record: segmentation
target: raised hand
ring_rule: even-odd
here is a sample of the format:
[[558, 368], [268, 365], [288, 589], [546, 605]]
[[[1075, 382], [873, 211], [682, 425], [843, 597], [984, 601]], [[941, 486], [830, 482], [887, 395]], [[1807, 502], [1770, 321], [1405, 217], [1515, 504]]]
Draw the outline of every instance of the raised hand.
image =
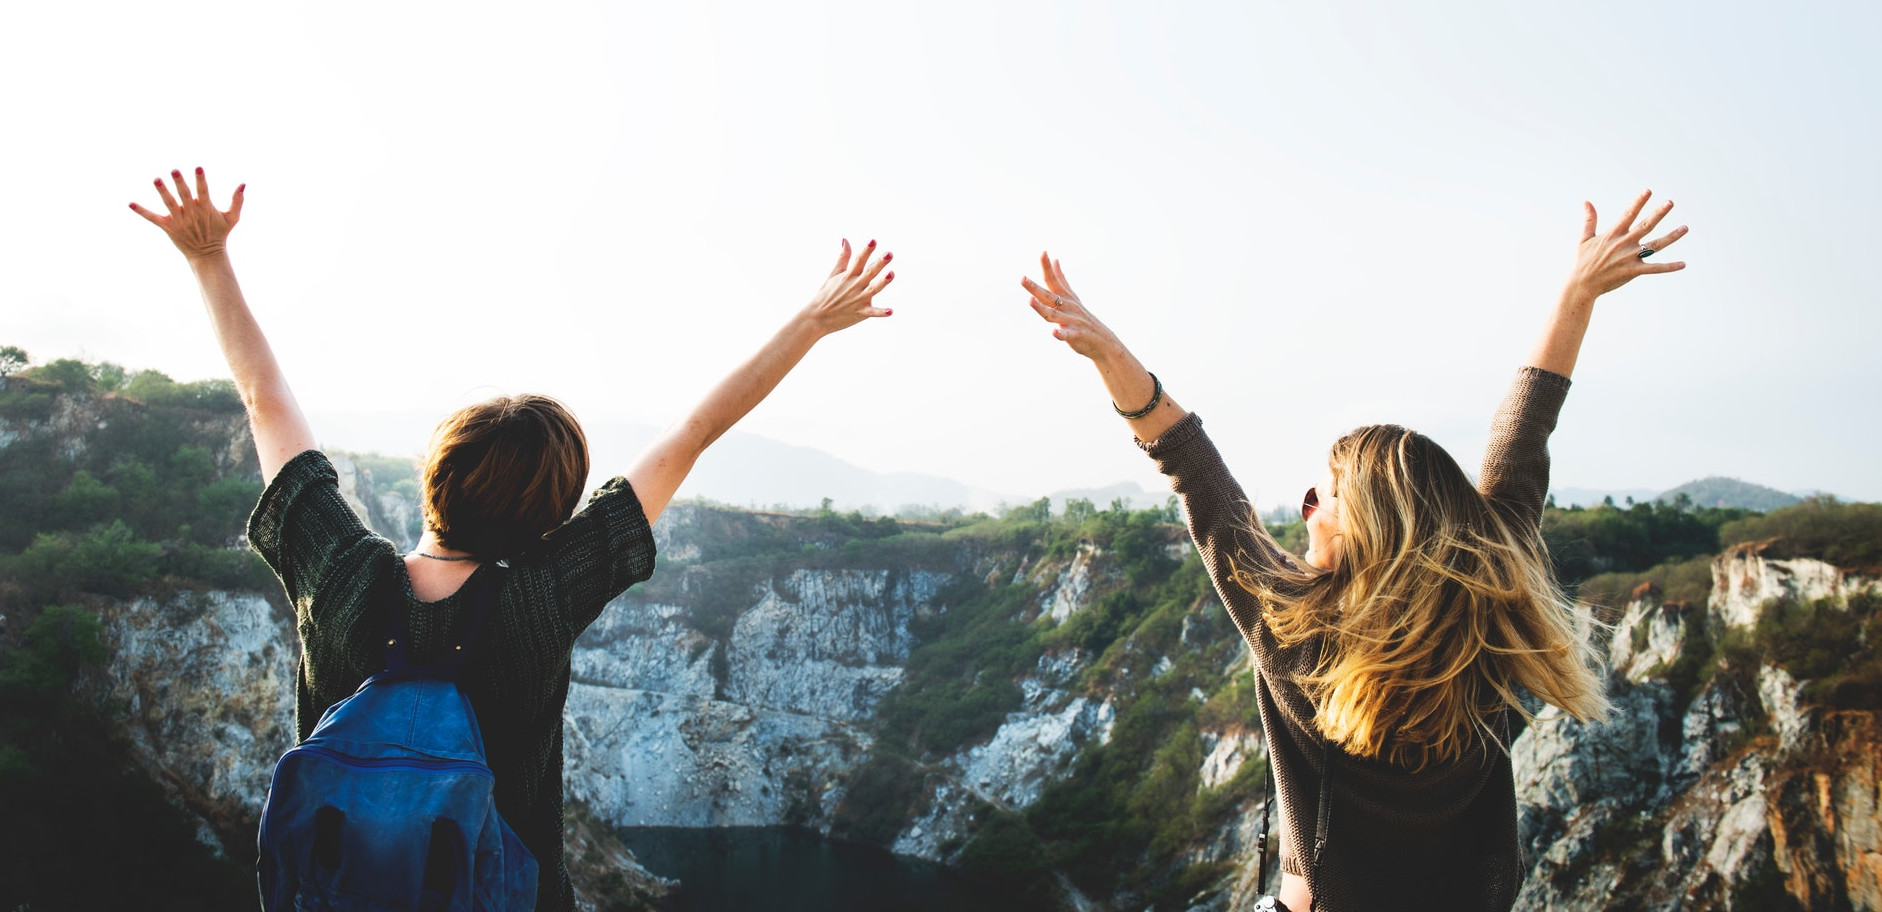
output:
[[1021, 284], [1032, 296], [1028, 303], [1039, 316], [1055, 325], [1054, 338], [1064, 341], [1076, 352], [1094, 360], [1121, 351], [1123, 346], [1116, 336], [1085, 307], [1066, 279], [1059, 262], [1042, 251], [1040, 263], [1045, 282], [1043, 286], [1028, 278], [1022, 278]]
[[1045, 282], [1044, 286], [1024, 276], [1020, 283], [1031, 295], [1027, 303], [1042, 318], [1054, 324], [1053, 336], [1096, 365], [1117, 414], [1126, 419], [1139, 440], [1154, 440], [1188, 413], [1165, 393], [1160, 381], [1143, 366], [1108, 327], [1091, 314], [1070, 286], [1059, 262], [1042, 252], [1040, 263]]
[[1689, 230], [1683, 225], [1651, 241], [1643, 241], [1674, 207], [1671, 201], [1662, 202], [1646, 219], [1635, 224], [1652, 194], [1650, 190], [1642, 192], [1609, 232], [1597, 233], [1597, 213], [1592, 203], [1584, 202], [1585, 222], [1574, 268], [1569, 279], [1569, 288], [1581, 292], [1591, 298], [1613, 291], [1638, 276], [1679, 271], [1685, 267], [1684, 261], [1653, 262], [1646, 259], [1681, 239]]
[[1650, 216], [1636, 224], [1652, 193], [1645, 190], [1607, 233], [1598, 232], [1597, 215], [1592, 203], [1584, 203], [1586, 217], [1574, 267], [1536, 345], [1526, 364], [1566, 377], [1571, 377], [1597, 298], [1642, 275], [1673, 272], [1685, 269], [1685, 262], [1650, 262], [1647, 258], [1673, 244], [1688, 232], [1684, 225], [1650, 241], [1642, 241], [1674, 207], [1670, 201], [1661, 204]]
[[158, 215], [133, 202], [129, 204], [131, 209], [164, 231], [183, 254], [193, 260], [224, 252], [227, 238], [239, 219], [245, 196], [245, 184], [238, 186], [232, 197], [230, 208], [225, 211], [217, 209], [210, 200], [210, 194], [204, 170], [198, 166], [194, 174], [195, 189], [193, 193], [179, 170], [173, 170], [170, 175], [175, 187], [175, 196], [161, 177], [154, 182], [169, 215]]
[[870, 240], [861, 254], [855, 256], [846, 238], [842, 243], [842, 250], [831, 273], [801, 315], [823, 335], [839, 331], [869, 318], [891, 316], [894, 310], [872, 306], [873, 297], [883, 291], [894, 278], [894, 272], [882, 272], [893, 257], [893, 253], [885, 253], [871, 264], [871, 258], [876, 248], [876, 241]]

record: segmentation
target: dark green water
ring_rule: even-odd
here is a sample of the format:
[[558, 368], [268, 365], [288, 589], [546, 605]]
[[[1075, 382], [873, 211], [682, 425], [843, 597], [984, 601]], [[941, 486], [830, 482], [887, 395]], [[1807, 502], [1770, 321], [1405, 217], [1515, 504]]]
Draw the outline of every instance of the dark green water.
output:
[[1021, 912], [1025, 908], [997, 891], [969, 881], [935, 864], [893, 855], [881, 849], [827, 839], [812, 831], [781, 827], [743, 828], [623, 828], [618, 832], [646, 868], [659, 875], [681, 879], [682, 888], [670, 907], [678, 912], [868, 912]]

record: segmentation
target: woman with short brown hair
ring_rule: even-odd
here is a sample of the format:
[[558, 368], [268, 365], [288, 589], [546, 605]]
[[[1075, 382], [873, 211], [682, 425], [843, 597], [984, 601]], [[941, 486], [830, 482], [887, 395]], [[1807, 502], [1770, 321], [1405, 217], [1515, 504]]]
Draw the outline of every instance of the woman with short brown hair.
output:
[[1647, 242], [1671, 203], [1639, 219], [1650, 195], [1642, 194], [1611, 231], [1598, 232], [1594, 208], [1588, 204], [1576, 263], [1538, 343], [1495, 417], [1480, 479], [1474, 485], [1442, 447], [1420, 434], [1391, 424], [1362, 427], [1335, 442], [1326, 479], [1308, 491], [1301, 506], [1310, 544], [1301, 558], [1285, 553], [1267, 532], [1195, 416], [1182, 407], [1074, 293], [1058, 263], [1042, 255], [1043, 284], [1023, 279], [1034, 312], [1055, 325], [1054, 335], [1097, 366], [1116, 409], [1184, 501], [1192, 537], [1221, 599], [1254, 654], [1261, 724], [1279, 797], [1282, 885], [1260, 908], [1307, 910], [1440, 909], [1506, 910], [1514, 903], [1522, 880], [1509, 745], [1526, 716], [1525, 692], [1583, 719], [1601, 718], [1609, 708], [1590, 639], [1591, 618], [1555, 582], [1539, 530], [1550, 469], [1547, 447], [1596, 299], [1641, 275], [1677, 271], [1685, 264], [1646, 261], [1685, 234], [1684, 226]]
[[477, 576], [498, 589], [479, 652], [459, 678], [482, 728], [497, 808], [540, 865], [537, 909], [566, 911], [574, 905], [562, 852], [562, 718], [574, 641], [612, 598], [653, 573], [655, 549], [650, 527], [705, 449], [766, 397], [819, 339], [869, 318], [891, 315], [872, 301], [894, 278], [872, 240], [859, 255], [845, 241], [835, 267], [813, 298], [759, 351], [720, 382], [689, 414], [655, 441], [627, 473], [601, 486], [578, 514], [573, 512], [588, 471], [587, 443], [572, 414], [545, 396], [503, 397], [460, 410], [438, 426], [423, 476], [425, 530], [417, 549], [406, 555], [364, 527], [341, 497], [334, 468], [320, 449], [235, 279], [225, 244], [245, 201], [245, 185], [236, 189], [227, 212], [212, 205], [204, 172], [197, 168], [191, 185], [179, 171], [155, 182], [167, 213], [130, 207], [167, 233], [195, 271], [214, 330], [248, 412], [266, 489], [248, 527], [250, 541], [280, 577], [294, 607], [303, 650], [296, 691], [297, 737], [305, 739], [321, 715], [384, 666], [383, 617], [389, 609], [407, 614], [408, 652], [419, 666], [439, 658], [466, 607], [458, 592]]

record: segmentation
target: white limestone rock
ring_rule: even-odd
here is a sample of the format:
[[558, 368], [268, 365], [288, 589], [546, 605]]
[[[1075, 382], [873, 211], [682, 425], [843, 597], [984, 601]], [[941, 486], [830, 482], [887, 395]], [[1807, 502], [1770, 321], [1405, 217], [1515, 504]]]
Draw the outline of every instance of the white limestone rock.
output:
[[1615, 626], [1610, 643], [1610, 667], [1629, 681], [1638, 683], [1647, 679], [1652, 672], [1671, 666], [1681, 654], [1687, 621], [1681, 608], [1676, 605], [1666, 605], [1655, 594], [1630, 601], [1621, 619]]
[[1201, 737], [1206, 755], [1199, 770], [1200, 788], [1218, 788], [1233, 778], [1247, 760], [1263, 753], [1260, 732], [1250, 731], [1226, 733], [1203, 731]]
[[689, 696], [578, 684], [572, 685], [565, 713], [565, 784], [568, 791], [613, 825], [696, 827], [777, 825], [808, 810], [813, 817], [834, 807], [833, 782], [871, 744], [867, 736], [837, 721]]
[[914, 640], [909, 628], [919, 604], [931, 601], [946, 577], [925, 571], [899, 572], [851, 570], [818, 571], [800, 570], [764, 589], [757, 603], [738, 617], [729, 648], [726, 700], [834, 719], [861, 720], [872, 715], [879, 701], [899, 682]]
[[1708, 603], [1709, 612], [1726, 628], [1739, 629], [1754, 627], [1763, 605], [1774, 599], [1805, 601], [1833, 598], [1841, 602], [1849, 596], [1864, 592], [1882, 592], [1882, 580], [1845, 574], [1834, 566], [1820, 560], [1805, 558], [1785, 560], [1765, 559], [1754, 545], [1742, 545], [1718, 557], [1712, 565], [1713, 587]]
[[183, 592], [168, 597], [107, 604], [101, 608], [101, 638], [115, 659], [86, 678], [86, 689], [119, 720], [136, 758], [169, 793], [173, 801], [208, 825], [199, 832], [237, 832], [259, 816], [277, 758], [295, 742], [292, 717], [298, 647], [293, 625], [257, 593]]
[[717, 685], [710, 666], [720, 646], [687, 623], [683, 606], [655, 603], [636, 603], [622, 597], [611, 604], [580, 638], [572, 656], [572, 670], [575, 680], [598, 685], [705, 698], [714, 697]]
[[1042, 594], [1039, 602], [1042, 612], [1060, 624], [1087, 605], [1093, 582], [1092, 562], [1103, 553], [1100, 549], [1088, 542], [1081, 542], [1074, 557], [1058, 574], [1055, 581]]

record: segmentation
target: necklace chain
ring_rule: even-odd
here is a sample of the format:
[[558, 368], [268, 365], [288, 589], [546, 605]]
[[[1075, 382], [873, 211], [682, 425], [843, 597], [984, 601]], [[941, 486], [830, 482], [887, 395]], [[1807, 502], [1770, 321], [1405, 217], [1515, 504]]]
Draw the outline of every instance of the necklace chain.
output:
[[437, 555], [419, 551], [410, 552], [417, 556], [434, 560], [450, 562], [471, 561], [478, 559], [473, 555], [460, 556], [451, 556]]

